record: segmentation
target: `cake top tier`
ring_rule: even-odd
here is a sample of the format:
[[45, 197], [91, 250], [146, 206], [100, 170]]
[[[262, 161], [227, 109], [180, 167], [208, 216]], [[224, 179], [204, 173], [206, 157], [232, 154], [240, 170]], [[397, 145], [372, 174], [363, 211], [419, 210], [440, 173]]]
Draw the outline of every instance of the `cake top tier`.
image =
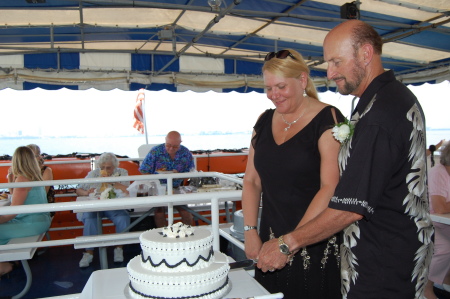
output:
[[199, 227], [195, 229], [195, 234], [193, 228], [187, 225], [182, 225], [176, 224], [176, 226], [152, 229], [144, 232], [140, 235], [141, 247], [146, 256], [155, 251], [160, 251], [166, 254], [172, 254], [177, 255], [186, 251], [206, 250], [206, 255], [208, 254], [212, 244], [213, 236], [210, 230]]
[[194, 235], [194, 233], [195, 229], [189, 225], [186, 225], [181, 222], [179, 222], [172, 225], [163, 228], [161, 234], [162, 232], [163, 237], [172, 238], [186, 238], [190, 236]]

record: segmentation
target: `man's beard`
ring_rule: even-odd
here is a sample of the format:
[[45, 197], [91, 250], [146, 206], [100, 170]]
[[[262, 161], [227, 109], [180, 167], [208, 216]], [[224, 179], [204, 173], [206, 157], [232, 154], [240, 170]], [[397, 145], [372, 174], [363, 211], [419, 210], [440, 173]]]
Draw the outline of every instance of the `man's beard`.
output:
[[353, 77], [356, 79], [353, 82], [349, 81], [344, 77], [345, 83], [340, 89], [338, 86], [338, 91], [343, 95], [348, 95], [355, 91], [360, 85], [362, 81], [366, 74], [364, 69], [355, 59], [355, 64], [353, 70]]

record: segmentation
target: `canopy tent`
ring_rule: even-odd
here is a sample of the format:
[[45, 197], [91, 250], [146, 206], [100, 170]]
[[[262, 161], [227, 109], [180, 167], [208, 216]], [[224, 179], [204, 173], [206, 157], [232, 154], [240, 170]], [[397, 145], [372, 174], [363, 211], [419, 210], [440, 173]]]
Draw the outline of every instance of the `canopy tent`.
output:
[[385, 68], [394, 70], [399, 79], [406, 83], [439, 82], [450, 79], [450, 0], [369, 0], [346, 3], [342, 0], [141, 0], [1, 0], [0, 5], [0, 88], [31, 89], [38, 87], [49, 89], [85, 89], [93, 87], [102, 90], [117, 88], [128, 90], [140, 89], [182, 91], [186, 90], [227, 92], [233, 90], [241, 92], [263, 91], [261, 68], [265, 53], [291, 47], [301, 52], [312, 70], [311, 74], [319, 90], [333, 89], [334, 83], [327, 80], [322, 51], [322, 42], [328, 31], [346, 18], [359, 18], [373, 25], [384, 38], [383, 60]]

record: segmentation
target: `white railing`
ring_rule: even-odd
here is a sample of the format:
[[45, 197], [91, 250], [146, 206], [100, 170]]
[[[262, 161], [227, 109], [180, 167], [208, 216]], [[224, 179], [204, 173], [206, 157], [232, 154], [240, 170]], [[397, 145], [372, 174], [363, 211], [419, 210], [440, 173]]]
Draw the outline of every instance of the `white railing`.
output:
[[[114, 177], [106, 177], [86, 179], [57, 180], [36, 182], [6, 183], [0, 184], [0, 189], [23, 187], [29, 187], [53, 185], [64, 185], [84, 183], [96, 183], [126, 181], [131, 181], [167, 179], [168, 195], [143, 197], [132, 197], [103, 200], [80, 201], [33, 205], [5, 206], [0, 208], [0, 215], [46, 212], [91, 210], [92, 211], [114, 210], [126, 208], [136, 208], [143, 207], [148, 208], [164, 206], [168, 206], [169, 223], [173, 223], [174, 205], [209, 202], [211, 205], [211, 226], [214, 238], [214, 242], [213, 246], [214, 250], [219, 250], [219, 203], [225, 201], [240, 199], [242, 190], [213, 192], [206, 192], [182, 194], [173, 194], [172, 183], [173, 179], [198, 177], [215, 177], [221, 179], [230, 181], [242, 185], [242, 179], [233, 176], [215, 172], [193, 172], [189, 173], [181, 173], [146, 175]], [[84, 243], [93, 243], [99, 246], [108, 246], [114, 244], [126, 244], [135, 242], [136, 238], [136, 233], [119, 233], [119, 234], [92, 236], [88, 238], [82, 237], [67, 239], [18, 244], [0, 245], [0, 250], [7, 250], [25, 248], [58, 246], [65, 245], [71, 245], [80, 246]], [[242, 242], [236, 239], [232, 241], [237, 247], [242, 247]]]

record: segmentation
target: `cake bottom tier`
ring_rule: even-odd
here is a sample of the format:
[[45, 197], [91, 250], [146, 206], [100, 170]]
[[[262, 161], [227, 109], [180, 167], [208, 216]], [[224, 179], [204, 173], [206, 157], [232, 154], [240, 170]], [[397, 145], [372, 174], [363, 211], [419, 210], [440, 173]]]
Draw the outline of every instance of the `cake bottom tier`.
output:
[[153, 272], [143, 268], [140, 255], [135, 257], [128, 263], [127, 268], [130, 280], [129, 291], [132, 298], [142, 299], [143, 298], [167, 299], [172, 298], [185, 299], [189, 298], [204, 299], [222, 298], [231, 288], [228, 278], [229, 267], [228, 262], [228, 258], [223, 253], [215, 252], [215, 262], [208, 267], [190, 272], [169, 273]]

